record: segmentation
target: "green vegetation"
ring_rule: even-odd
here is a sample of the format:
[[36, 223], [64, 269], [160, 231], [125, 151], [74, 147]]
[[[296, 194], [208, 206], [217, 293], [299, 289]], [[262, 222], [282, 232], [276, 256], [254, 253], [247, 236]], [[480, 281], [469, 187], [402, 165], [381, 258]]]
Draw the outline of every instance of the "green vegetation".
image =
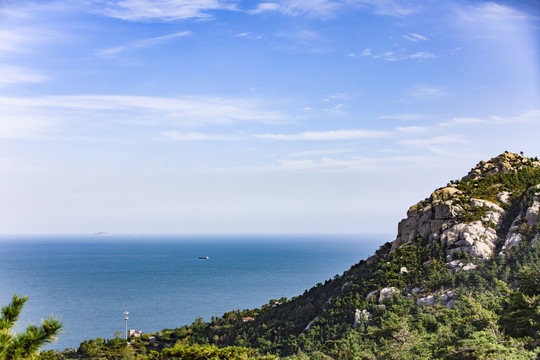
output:
[[518, 199], [532, 186], [540, 183], [540, 169], [529, 166], [524, 167], [511, 173], [500, 173], [493, 175], [481, 177], [479, 179], [462, 182], [457, 182], [457, 188], [462, 191], [464, 195], [475, 198], [487, 200], [500, 205], [505, 206], [497, 198], [497, 194], [503, 191], [509, 192], [512, 200]]
[[27, 325], [26, 330], [21, 333], [12, 334], [12, 330], [22, 311], [24, 305], [29, 297], [21, 297], [15, 294], [12, 299], [11, 303], [2, 307], [0, 322], [0, 360], [31, 359], [36, 358], [39, 350], [43, 345], [55, 341], [55, 337], [60, 331], [63, 325], [56, 319], [50, 318], [43, 320], [41, 326], [31, 325]]
[[[370, 264], [365, 261], [358, 263], [342, 275], [318, 285], [296, 298], [275, 300], [259, 309], [232, 311], [207, 323], [198, 318], [192, 325], [131, 339], [128, 347], [123, 339], [84, 341], [76, 352], [55, 353], [51, 351], [42, 354], [43, 359], [258, 359], [382, 359], [536, 359], [540, 352], [540, 245], [523, 243], [509, 250], [503, 258], [495, 257], [480, 265], [475, 271], [452, 273], [446, 268], [437, 249], [407, 246]], [[366, 299], [368, 292], [388, 285], [409, 289], [413, 286], [424, 286], [425, 292], [435, 294], [436, 303], [430, 307], [417, 305], [418, 296], [397, 294], [379, 304], [376, 296]], [[457, 299], [451, 308], [440, 304], [440, 289], [454, 289]], [[372, 318], [363, 318], [353, 327], [355, 309], [368, 310]], [[255, 317], [254, 321], [243, 321], [243, 317]], [[408, 273], [398, 273], [402, 267], [407, 267]], [[310, 329], [304, 330], [313, 319]]]

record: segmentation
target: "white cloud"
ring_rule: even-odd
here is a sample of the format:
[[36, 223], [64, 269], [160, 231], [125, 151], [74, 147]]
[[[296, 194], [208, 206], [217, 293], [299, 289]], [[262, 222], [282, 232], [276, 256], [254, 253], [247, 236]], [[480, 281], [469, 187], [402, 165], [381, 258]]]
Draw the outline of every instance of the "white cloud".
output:
[[[50, 26], [46, 25], [42, 25], [32, 24], [33, 27], [25, 27], [18, 24], [10, 25], [8, 20], [0, 18], [0, 25], [4, 29], [0, 29], [0, 58], [5, 58], [10, 55], [15, 54], [21, 54], [25, 55], [35, 53], [42, 47], [47, 46], [53, 43], [57, 42], [66, 38], [66, 34], [51, 30]], [[3, 25], [2, 21], [6, 21]]]
[[0, 106], [2, 113], [0, 120], [0, 134], [4, 128], [4, 137], [23, 137], [50, 136], [54, 135], [65, 136], [82, 135], [107, 136], [107, 130], [120, 125], [125, 133], [130, 126], [135, 131], [142, 131], [140, 127], [202, 126], [212, 124], [228, 125], [246, 121], [275, 124], [284, 121], [286, 116], [278, 112], [265, 110], [263, 105], [240, 99], [187, 96], [175, 98], [140, 96], [120, 96], [85, 95], [87, 96], [52, 96], [20, 98], [12, 97], [0, 97]]
[[356, 169], [360, 167], [361, 162], [357, 160], [340, 160], [329, 158], [323, 158], [319, 160], [279, 160], [278, 162], [281, 170], [311, 170], [326, 169], [324, 170], [335, 168], [342, 170], [347, 169]]
[[280, 9], [280, 4], [278, 3], [259, 3], [255, 9], [249, 11], [249, 13], [251, 13], [255, 14], [267, 11], [279, 11]]
[[396, 57], [395, 53], [391, 51], [388, 51], [379, 55], [374, 55], [373, 58], [383, 58], [384, 60], [391, 61], [397, 61], [398, 59], [398, 57]]
[[256, 35], [251, 32], [243, 32], [238, 34], [234, 36], [237, 37], [248, 39], [260, 39], [263, 37], [260, 35]]
[[410, 121], [423, 120], [427, 120], [432, 118], [433, 117], [428, 115], [422, 114], [411, 114], [405, 113], [403, 114], [399, 114], [387, 115], [379, 116], [378, 119], [385, 120], [397, 120]]
[[466, 26], [473, 36], [495, 39], [501, 36], [516, 36], [516, 31], [520, 32], [525, 22], [532, 19], [531, 16], [512, 7], [492, 2], [486, 2], [460, 8], [457, 12], [457, 19], [462, 25]]
[[2, 87], [24, 83], [42, 83], [48, 80], [47, 76], [40, 74], [34, 70], [21, 67], [0, 64], [0, 87]]
[[354, 152], [356, 150], [350, 149], [322, 149], [318, 150], [310, 150], [306, 151], [296, 152], [290, 155], [290, 157], [306, 157], [322, 155], [339, 154]]
[[459, 117], [461, 118], [454, 118], [449, 121], [447, 121], [440, 124], [443, 126], [459, 125], [478, 124], [486, 124], [494, 122], [500, 122], [501, 118], [494, 118], [490, 119], [469, 117], [467, 118], [463, 117]]
[[429, 100], [439, 98], [445, 96], [447, 94], [442, 87], [432, 86], [430, 85], [420, 84], [411, 89], [408, 94], [413, 97], [417, 98], [421, 100]]
[[420, 7], [410, 7], [404, 6], [402, 2], [398, 2], [393, 0], [354, 0], [350, 3], [357, 4], [365, 4], [370, 6], [374, 8], [375, 13], [382, 15], [398, 17], [402, 17], [411, 15], [416, 13], [420, 11]]
[[350, 0], [346, 1], [334, 0], [283, 0], [279, 1], [258, 3], [257, 7], [249, 12], [255, 14], [267, 11], [277, 11], [289, 16], [293, 16], [308, 15], [322, 17], [332, 17], [339, 11], [346, 9], [362, 8], [367, 7], [371, 8], [376, 14], [388, 16], [402, 17], [410, 15], [419, 11], [418, 7], [407, 7], [393, 0]]
[[398, 142], [403, 145], [417, 146], [422, 147], [436, 145], [446, 145], [463, 143], [465, 142], [464, 138], [460, 135], [447, 135], [443, 136], [439, 136], [428, 138], [402, 140]]
[[0, 30], [0, 54], [11, 53], [26, 52], [26, 45], [32, 42], [32, 37], [24, 33], [24, 30], [20, 29], [16, 30], [11, 29], [9, 30]]
[[486, 125], [523, 124], [540, 124], [540, 110], [533, 109], [525, 112], [517, 116], [510, 117], [492, 116], [487, 117], [483, 118], [473, 117], [459, 117], [440, 123], [441, 126], [453, 126], [470, 125], [479, 124]]
[[142, 48], [147, 48], [156, 46], [162, 43], [176, 39], [180, 37], [184, 37], [192, 34], [192, 31], [185, 31], [157, 37], [137, 40], [129, 43], [125, 45], [116, 47], [109, 48], [99, 51], [99, 54], [103, 56], [109, 56], [133, 49]]
[[[235, 2], [224, 0], [127, 0], [122, 1], [106, 2], [103, 7], [99, 10], [103, 15], [124, 20], [135, 21], [167, 21], [187, 19], [208, 19], [212, 18], [211, 11], [220, 10], [237, 10]], [[97, 5], [102, 4], [99, 1]]]
[[429, 52], [416, 52], [418, 53], [408, 54], [410, 55], [405, 55], [405, 58], [418, 60], [422, 60], [436, 58], [438, 57], [434, 54]]
[[402, 38], [414, 42], [425, 41], [429, 39], [425, 36], [420, 34], [415, 33], [412, 33], [404, 35], [403, 34]]
[[237, 139], [236, 137], [226, 136], [225, 135], [207, 134], [197, 132], [193, 132], [181, 133], [177, 131], [172, 130], [159, 133], [163, 136], [172, 140], [185, 141], [228, 141]]
[[304, 132], [297, 134], [260, 134], [255, 136], [259, 138], [275, 140], [298, 141], [327, 141], [340, 140], [363, 139], [368, 139], [379, 138], [389, 136], [389, 133], [385, 131], [369, 130], [352, 129], [350, 130], [337, 130], [321, 132], [312, 131]]
[[402, 133], [419, 133], [428, 131], [428, 129], [427, 127], [415, 126], [410, 126], [406, 127], [399, 127], [395, 129], [397, 132]]
[[320, 16], [324, 17], [333, 16], [337, 10], [343, 7], [343, 3], [339, 1], [325, 0], [285, 0], [278, 2], [270, 2], [258, 4], [258, 5], [255, 9], [250, 11], [252, 13], [259, 13], [267, 11], [277, 11], [289, 16], [296, 16], [305, 15]]
[[286, 38], [296, 43], [303, 44], [308, 44], [316, 40], [320, 39], [320, 35], [316, 32], [311, 30], [304, 29], [294, 32], [280, 32], [276, 34], [281, 37]]
[[[381, 54], [371, 56], [374, 58], [380, 58], [389, 61], [413, 60], [420, 60], [420, 61], [428, 59], [437, 58], [435, 54], [429, 52], [425, 52], [407, 53], [403, 51], [397, 52], [397, 53], [392, 51], [388, 51]], [[372, 55], [370, 54], [365, 56]]]
[[29, 139], [42, 138], [50, 135], [54, 132], [60, 132], [61, 120], [59, 119], [34, 112], [28, 112], [24, 114], [14, 114], [10, 111], [3, 108], [2, 111], [2, 115], [0, 118], [0, 138], [23, 139]]
[[361, 56], [370, 56], [372, 55], [371, 48], [367, 48], [362, 52]]

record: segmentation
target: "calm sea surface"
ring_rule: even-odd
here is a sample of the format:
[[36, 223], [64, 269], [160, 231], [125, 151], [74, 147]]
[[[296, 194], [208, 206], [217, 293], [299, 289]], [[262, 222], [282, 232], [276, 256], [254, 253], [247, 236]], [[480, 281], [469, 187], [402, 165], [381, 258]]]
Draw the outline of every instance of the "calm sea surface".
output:
[[[125, 331], [124, 310], [130, 312], [128, 327], [146, 332], [154, 332], [191, 323], [197, 316], [206, 320], [234, 309], [259, 308], [270, 300], [300, 295], [307, 289], [346, 270], [355, 263], [369, 256], [383, 243], [391, 240], [392, 235], [211, 235], [107, 236], [0, 236], [0, 305], [9, 303], [13, 293], [30, 296], [18, 324], [40, 323], [41, 319], [50, 315], [57, 315], [64, 322], [64, 330], [57, 342], [45, 348], [63, 349], [67, 347], [76, 347], [84, 340], [98, 337], [113, 338], [115, 331]], [[199, 260], [198, 256], [208, 256], [209, 260]]]

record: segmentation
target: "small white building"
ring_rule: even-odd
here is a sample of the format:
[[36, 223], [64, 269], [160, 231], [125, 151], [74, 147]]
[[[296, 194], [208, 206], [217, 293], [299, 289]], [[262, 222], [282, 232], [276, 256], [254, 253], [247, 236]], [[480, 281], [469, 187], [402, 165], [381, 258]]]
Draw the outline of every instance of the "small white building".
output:
[[140, 337], [143, 333], [142, 331], [136, 330], [130, 330], [128, 331], [128, 335], [129, 337], [133, 336], [136, 337]]

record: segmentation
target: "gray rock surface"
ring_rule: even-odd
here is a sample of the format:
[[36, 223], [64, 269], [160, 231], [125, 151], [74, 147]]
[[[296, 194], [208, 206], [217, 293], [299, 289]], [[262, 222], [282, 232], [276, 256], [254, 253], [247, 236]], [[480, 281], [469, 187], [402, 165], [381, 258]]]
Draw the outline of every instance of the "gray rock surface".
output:
[[358, 327], [360, 323], [364, 321], [369, 321], [371, 318], [372, 320], [372, 314], [368, 311], [364, 309], [364, 310], [355, 309], [355, 315], [353, 327], [356, 328]]
[[380, 290], [379, 299], [379, 303], [380, 303], [387, 299], [392, 297], [392, 296], [398, 292], [398, 291], [399, 290], [394, 287], [390, 287], [388, 286]]
[[375, 297], [379, 294], [379, 290], [375, 290], [367, 294], [366, 299], [368, 299], [373, 296]]

